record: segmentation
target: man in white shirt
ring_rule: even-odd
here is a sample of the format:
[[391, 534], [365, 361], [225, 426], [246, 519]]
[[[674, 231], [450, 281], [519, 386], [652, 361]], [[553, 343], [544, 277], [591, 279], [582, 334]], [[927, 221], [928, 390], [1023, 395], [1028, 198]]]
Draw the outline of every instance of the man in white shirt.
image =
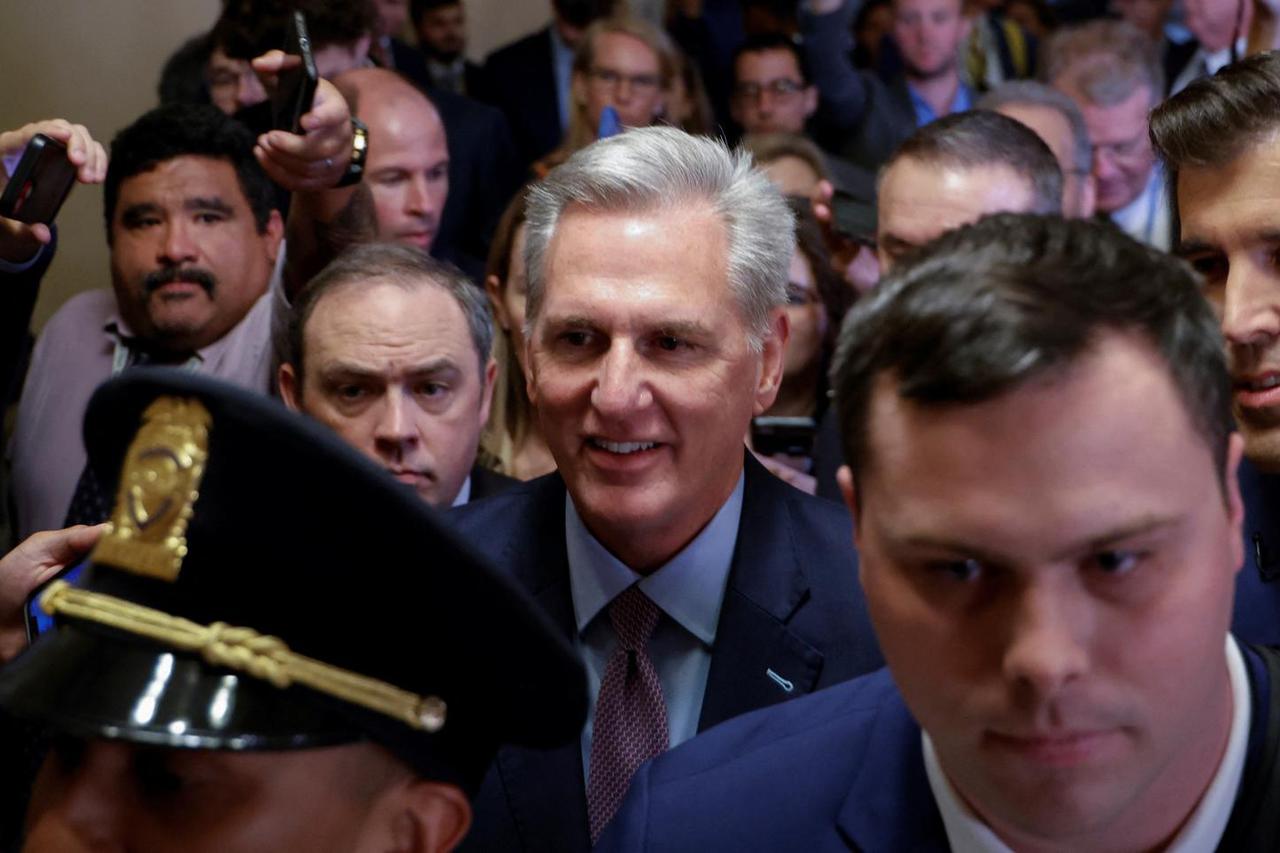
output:
[[1263, 803], [1275, 786], [1272, 686], [1280, 675], [1280, 654], [1237, 642], [1228, 634], [1235, 577], [1240, 566], [1242, 506], [1235, 477], [1243, 446], [1232, 425], [1225, 357], [1215, 318], [1188, 269], [1097, 222], [1004, 214], [945, 235], [855, 308], [843, 330], [833, 375], [847, 460], [839, 480], [854, 521], [862, 584], [889, 669], [730, 723], [641, 769], [601, 849], [868, 850], [1275, 850], [1280, 818]]

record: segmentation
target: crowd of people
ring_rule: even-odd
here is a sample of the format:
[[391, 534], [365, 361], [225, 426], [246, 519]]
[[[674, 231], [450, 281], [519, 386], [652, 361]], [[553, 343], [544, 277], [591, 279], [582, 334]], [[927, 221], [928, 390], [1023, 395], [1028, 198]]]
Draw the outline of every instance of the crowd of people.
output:
[[[548, 25], [474, 63], [467, 52], [466, 0], [225, 0], [212, 27], [176, 48], [158, 81], [159, 104], [105, 142], [69, 115], [0, 132], [0, 190], [39, 134], [62, 145], [79, 184], [101, 185], [111, 288], [84, 290], [33, 331], [32, 309], [58, 245], [97, 237], [0, 215], [0, 393], [12, 416], [2, 483], [12, 536], [0, 566], [0, 846], [17, 850], [648, 850], [1260, 851], [1280, 848], [1280, 50], [1280, 7], [1260, 0], [772, 0], [552, 0]], [[319, 81], [297, 126], [281, 126], [272, 100], [295, 59], [282, 51], [295, 12], [302, 12]]]

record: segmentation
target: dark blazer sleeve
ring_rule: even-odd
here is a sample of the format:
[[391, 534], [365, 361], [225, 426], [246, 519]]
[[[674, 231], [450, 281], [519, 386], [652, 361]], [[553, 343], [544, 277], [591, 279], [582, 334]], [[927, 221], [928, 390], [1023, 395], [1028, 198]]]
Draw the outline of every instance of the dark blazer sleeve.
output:
[[0, 273], [0, 396], [0, 411], [12, 403], [18, 396], [32, 342], [30, 323], [41, 282], [56, 252], [56, 228], [53, 242], [41, 249], [41, 256], [33, 266], [19, 273]]

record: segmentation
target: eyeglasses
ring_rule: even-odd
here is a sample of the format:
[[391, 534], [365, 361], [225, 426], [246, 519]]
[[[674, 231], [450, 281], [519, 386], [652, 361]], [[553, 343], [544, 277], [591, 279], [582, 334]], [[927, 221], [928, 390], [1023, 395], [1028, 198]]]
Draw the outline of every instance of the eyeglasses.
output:
[[802, 306], [816, 304], [820, 301], [817, 293], [808, 286], [797, 282], [789, 282], [787, 290], [787, 304], [791, 306]]
[[741, 83], [734, 86], [733, 94], [735, 98], [747, 101], [757, 101], [762, 93], [766, 92], [778, 99], [787, 99], [800, 92], [806, 86], [800, 81], [783, 78], [770, 81], [764, 84], [751, 82]]
[[612, 89], [617, 89], [621, 83], [625, 82], [630, 90], [640, 93], [650, 93], [658, 89], [661, 85], [661, 78], [657, 75], [649, 74], [627, 75], [608, 68], [591, 68], [588, 73], [589, 77], [600, 86]]

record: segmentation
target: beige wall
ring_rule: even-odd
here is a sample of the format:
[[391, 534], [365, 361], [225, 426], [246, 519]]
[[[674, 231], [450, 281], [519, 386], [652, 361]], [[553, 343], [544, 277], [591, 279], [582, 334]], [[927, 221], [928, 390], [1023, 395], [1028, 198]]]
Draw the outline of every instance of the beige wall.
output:
[[[0, 129], [10, 129], [40, 118], [63, 117], [85, 124], [104, 145], [120, 129], [156, 103], [156, 85], [163, 62], [184, 39], [208, 29], [216, 17], [220, 0], [13, 0], [5, 5], [0, 34], [0, 75]], [[108, 259], [101, 213], [100, 187], [78, 187], [59, 216], [60, 251], [43, 285], [34, 320], [37, 328], [72, 294], [88, 288], [109, 286]], [[550, 19], [550, 0], [465, 0], [470, 18], [470, 53], [481, 58], [493, 49], [542, 26]]]
[[[35, 119], [61, 116], [86, 125], [104, 145], [121, 128], [156, 103], [156, 85], [164, 60], [182, 40], [208, 28], [218, 13], [219, 0], [178, 0], [169, 3], [152, 0], [24, 0], [7, 4], [0, 27], [0, 86], [0, 128], [13, 128]], [[76, 188], [59, 217], [61, 246], [43, 285], [34, 320], [38, 326], [70, 296], [83, 289], [109, 286], [107, 254], [102, 222], [100, 186]]]

